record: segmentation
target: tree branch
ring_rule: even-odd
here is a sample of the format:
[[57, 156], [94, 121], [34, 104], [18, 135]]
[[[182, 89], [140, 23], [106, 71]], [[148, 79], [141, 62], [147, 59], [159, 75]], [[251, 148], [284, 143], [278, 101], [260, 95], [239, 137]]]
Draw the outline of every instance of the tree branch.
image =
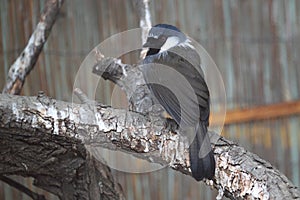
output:
[[25, 81], [26, 76], [28, 75], [33, 68], [44, 45], [50, 33], [52, 27], [56, 19], [60, 9], [64, 1], [65, 0], [48, 0], [45, 7], [43, 12], [41, 15], [40, 20], [35, 30], [31, 36], [25, 48], [19, 57], [15, 61], [12, 65], [9, 71], [7, 80], [3, 90], [3, 93], [15, 94], [19, 94]]
[[[34, 183], [37, 186], [56, 195], [61, 199], [124, 199], [122, 190], [112, 177], [109, 168], [90, 155], [82, 143], [74, 133], [81, 132], [84, 127], [79, 126], [75, 126], [74, 121], [79, 119], [78, 113], [75, 118], [72, 118], [72, 113], [66, 113], [72, 104], [70, 104], [64, 109], [60, 106], [67, 106], [40, 94], [37, 98], [33, 98], [16, 96], [1, 95], [0, 112], [1, 119], [0, 126], [0, 175], [20, 175], [25, 177], [29, 176], [35, 178]], [[58, 107], [61, 111], [57, 110]]]
[[[0, 159], [4, 162], [0, 162], [0, 174], [15, 174], [35, 177], [37, 185], [61, 197], [65, 197], [62, 192], [64, 187], [69, 187], [74, 189], [74, 195], [90, 191], [85, 188], [73, 188], [74, 183], [78, 187], [83, 179], [88, 180], [84, 172], [89, 164], [84, 162], [87, 153], [80, 140], [89, 145], [96, 145], [106, 148], [128, 152], [136, 156], [155, 163], [166, 164], [185, 174], [190, 175], [188, 149], [188, 145], [185, 137], [180, 135], [179, 130], [173, 131], [161, 124], [151, 123], [150, 119], [138, 113], [95, 105], [82, 104], [82, 105], [56, 101], [44, 96], [34, 97], [24, 97], [4, 95], [0, 95], [0, 133], [1, 149]], [[230, 198], [286, 198], [291, 199], [299, 198], [300, 194], [296, 187], [282, 174], [269, 163], [239, 146], [223, 138], [210, 133], [213, 143], [217, 167], [214, 181], [206, 181], [206, 184], [212, 185]], [[101, 165], [101, 163], [91, 159], [90, 163], [96, 162]], [[102, 182], [100, 178], [94, 181]], [[72, 169], [76, 169], [76, 173]]]
[[[132, 0], [132, 1], [137, 12], [137, 14], [140, 20], [139, 24], [140, 28], [142, 28], [142, 43], [143, 45], [146, 41], [149, 29], [152, 27], [151, 22], [151, 16], [149, 8], [149, 4], [150, 0]], [[140, 57], [143, 58], [146, 54], [147, 52], [147, 48], [144, 48], [141, 52]]]
[[151, 0], [132, 0], [133, 3], [135, 7], [139, 18], [140, 18], [140, 22], [139, 24], [142, 29], [143, 29], [142, 36], [142, 42], [145, 43], [146, 41], [147, 36], [148, 32], [148, 29], [151, 28], [151, 16], [149, 8], [149, 1]]
[[[269, 163], [260, 158], [256, 155], [247, 151], [243, 148], [222, 137], [219, 137], [215, 134], [210, 132], [211, 140], [215, 147], [214, 152], [216, 157], [217, 165], [213, 186], [219, 190], [219, 198], [224, 194], [229, 197], [234, 198], [248, 198], [250, 197], [263, 199], [268, 197], [272, 199], [277, 197], [280, 198], [285, 197], [290, 199], [300, 197], [300, 192], [289, 180]], [[143, 113], [152, 112], [147, 109], [152, 106], [153, 101], [150, 93], [143, 80], [142, 74], [138, 66], [126, 65], [125, 69], [120, 60], [112, 58], [104, 58], [95, 65], [93, 72], [103, 77], [112, 81], [117, 84], [126, 92], [127, 96], [130, 100], [131, 108], [139, 112]], [[171, 164], [172, 167], [186, 174], [189, 174], [189, 162], [184, 165], [180, 165], [189, 158], [186, 157], [178, 163], [174, 165]], [[176, 160], [172, 160], [168, 163], [176, 163]], [[131, 81], [133, 77], [135, 77], [134, 81]], [[172, 152], [173, 149], [167, 152]]]
[[[110, 170], [107, 166], [101, 163], [87, 153], [82, 144], [77, 144], [82, 151], [80, 155], [84, 155], [73, 160], [71, 157], [64, 160], [74, 163], [81, 163], [80, 165], [72, 166], [64, 170], [60, 170], [66, 166], [59, 166], [62, 164], [57, 162], [65, 153], [74, 149], [62, 148], [57, 148], [56, 143], [49, 139], [47, 149], [37, 145], [29, 146], [30, 144], [25, 138], [23, 142], [10, 141], [4, 144], [1, 149], [0, 154], [4, 154], [11, 146], [22, 149], [28, 149], [27, 155], [21, 155], [22, 165], [25, 170], [30, 170], [31, 174], [15, 172], [10, 172], [12, 166], [8, 166], [9, 172], [0, 174], [16, 174], [35, 177], [35, 184], [40, 187], [59, 196], [62, 199], [125, 199], [122, 190], [118, 183], [112, 178]], [[65, 0], [48, 0], [41, 15], [40, 21], [30, 38], [27, 45], [21, 54], [10, 68], [7, 82], [2, 93], [19, 94], [21, 91], [26, 77], [33, 68], [55, 22], [60, 9]], [[34, 199], [41, 199], [44, 197], [34, 193], [27, 188], [7, 177], [1, 175], [1, 180], [29, 195]], [[41, 162], [40, 167], [48, 169], [41, 174], [39, 172], [35, 172], [35, 168], [31, 169], [30, 166], [36, 165]], [[49, 159], [44, 156], [51, 148], [56, 154]], [[37, 156], [38, 160], [30, 160], [37, 148], [41, 154]], [[58, 164], [51, 173], [49, 164]], [[58, 171], [61, 172], [55, 178], [51, 177]], [[6, 155], [1, 155], [2, 158], [10, 160]], [[41, 140], [38, 138], [26, 138], [32, 140]], [[16, 136], [23, 137], [19, 133], [15, 132]], [[12, 164], [19, 161], [15, 160], [10, 164]], [[25, 164], [27, 160], [29, 163]], [[1, 136], [5, 137], [5, 134]], [[42, 154], [44, 157], [40, 157]], [[76, 172], [76, 174], [70, 172]], [[66, 177], [68, 180], [66, 183]]]
[[22, 192], [26, 194], [34, 200], [45, 200], [46, 198], [42, 195], [36, 193], [27, 188], [21, 184], [15, 181], [10, 178], [5, 177], [0, 175], [0, 180], [17, 189]]

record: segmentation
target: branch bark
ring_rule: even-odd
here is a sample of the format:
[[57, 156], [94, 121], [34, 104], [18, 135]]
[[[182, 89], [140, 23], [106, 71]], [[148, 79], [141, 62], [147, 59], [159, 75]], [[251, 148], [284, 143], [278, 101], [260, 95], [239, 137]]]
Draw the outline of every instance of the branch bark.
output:
[[[55, 194], [62, 199], [124, 199], [124, 195], [120, 186], [112, 177], [109, 167], [103, 164], [90, 155], [86, 151], [83, 145], [80, 141], [76, 141], [76, 149], [80, 149], [80, 156], [74, 157], [68, 157], [64, 159], [64, 164], [57, 162], [68, 153], [72, 155], [74, 141], [66, 140], [67, 147], [62, 147], [61, 141], [52, 140], [53, 137], [41, 139], [36, 135], [29, 138], [23, 138], [24, 134], [31, 135], [31, 133], [25, 131], [21, 133], [17, 131], [12, 131], [17, 138], [22, 138], [21, 141], [17, 141], [15, 137], [11, 140], [5, 142], [3, 139], [3, 144], [0, 149], [1, 158], [11, 164], [6, 166], [4, 161], [3, 169], [7, 167], [6, 172], [1, 172], [0, 179], [10, 185], [36, 199], [44, 199], [44, 196], [35, 193], [7, 177], [3, 176], [13, 174], [17, 175], [30, 176], [35, 178], [35, 185]], [[20, 94], [22, 88], [26, 77], [33, 68], [55, 22], [64, 0], [48, 0], [42, 13], [38, 24], [31, 36], [25, 48], [21, 54], [12, 65], [9, 71], [7, 82], [2, 93], [16, 94]], [[5, 155], [6, 152], [11, 150], [12, 146], [14, 150], [21, 149], [21, 151], [26, 150], [22, 155], [15, 156], [12, 160], [9, 155]], [[20, 170], [16, 170], [10, 165], [18, 165], [21, 163], [26, 172]], [[32, 147], [30, 141], [44, 141], [47, 147], [41, 144], [34, 143]], [[10, 129], [4, 130], [2, 137], [7, 137], [10, 133]], [[68, 162], [73, 163], [71, 167], [66, 167]], [[54, 154], [50, 153], [51, 157], [47, 158], [49, 152], [57, 152]], [[49, 164], [57, 164], [53, 167], [49, 167]], [[38, 158], [36, 161], [31, 158]], [[76, 155], [79, 150], [75, 150]], [[35, 155], [38, 151], [39, 155]], [[37, 168], [44, 168], [43, 170]]]
[[[110, 183], [111, 177], [102, 176], [98, 175], [104, 171], [92, 172], [104, 167], [100, 162], [89, 157], [88, 153], [81, 142], [91, 145], [99, 145], [105, 148], [127, 152], [151, 162], [165, 164], [185, 174], [190, 175], [188, 149], [188, 145], [185, 139], [178, 130], [173, 131], [161, 124], [151, 123], [150, 119], [138, 113], [95, 105], [84, 104], [82, 105], [52, 100], [51, 98], [41, 95], [37, 97], [27, 97], [0, 95], [0, 129], [1, 153], [0, 174], [16, 174], [24, 176], [31, 176], [36, 178], [35, 184], [63, 198], [70, 198], [63, 193], [67, 189], [73, 191], [72, 197], [93, 197], [92, 193], [99, 189], [101, 195], [107, 195], [106, 191], [113, 191], [108, 195], [114, 195], [115, 199], [119, 198], [121, 193], [116, 184], [105, 189], [101, 188], [87, 188], [93, 185], [100, 185], [104, 187], [106, 183]], [[210, 133], [214, 143], [214, 152], [217, 163], [217, 167], [214, 181], [206, 181], [207, 185], [212, 185], [222, 193], [232, 198], [289, 199], [295, 199], [300, 197], [299, 190], [282, 174], [269, 163], [239, 146], [223, 138]], [[87, 184], [94, 181], [99, 184]]]
[[[99, 105], [92, 105], [88, 103], [82, 105], [56, 101], [41, 94], [37, 97], [23, 97], [4, 95], [0, 95], [0, 161], [0, 174], [30, 176], [35, 178], [35, 185], [57, 195], [62, 199], [123, 199], [124, 197], [121, 189], [112, 177], [109, 168], [91, 156], [84, 145], [99, 145], [105, 148], [127, 152], [151, 162], [165, 164], [185, 174], [190, 175], [187, 139], [180, 134], [180, 130], [174, 130], [164, 126], [159, 117], [155, 116], [150, 119], [138, 113], [115, 109]], [[219, 199], [223, 194], [231, 198], [290, 199], [300, 198], [300, 192], [289, 180], [269, 163], [239, 146], [213, 133], [210, 133], [217, 163], [216, 175], [213, 181], [205, 181], [207, 185], [212, 185], [219, 190]], [[16, 94], [20, 92], [26, 76], [33, 67], [52, 27], [63, 0], [48, 1], [40, 21], [21, 55], [11, 67], [8, 80], [3, 92], [7, 93]], [[119, 60], [111, 58], [104, 58], [94, 69], [95, 74], [102, 70], [104, 59], [109, 67], [101, 73], [103, 77], [116, 83], [126, 92], [131, 104], [131, 109], [143, 113], [151, 113], [152, 98], [144, 82], [138, 67], [121, 64]], [[141, 12], [140, 15], [147, 18], [145, 13]], [[144, 0], [144, 6], [149, 2]]]
[[26, 77], [30, 72], [33, 68], [44, 45], [50, 33], [52, 27], [55, 22], [60, 9], [64, 1], [65, 0], [48, 0], [44, 9], [41, 15], [40, 20], [36, 28], [32, 34], [25, 48], [19, 57], [15, 61], [12, 65], [9, 71], [7, 80], [3, 90], [3, 93], [15, 94], [19, 94], [23, 86]]
[[[215, 134], [210, 132], [210, 135], [214, 148], [215, 157], [217, 162], [217, 167], [213, 184], [219, 191], [218, 199], [224, 195], [234, 199], [238, 198], [281, 199], [293, 199], [300, 198], [300, 191], [289, 180], [268, 162], [260, 158], [256, 155], [250, 152], [228, 140]], [[153, 101], [150, 93], [144, 82], [139, 66], [123, 65], [120, 60], [113, 58], [103, 58], [94, 68], [93, 73], [100, 75], [104, 78], [112, 81], [120, 86], [126, 93], [132, 109], [142, 113], [152, 113], [148, 108], [152, 106]], [[171, 155], [173, 159], [169, 160], [164, 158], [170, 165], [171, 167], [184, 173], [189, 175], [189, 167], [188, 158], [185, 153], [187, 149], [175, 152], [181, 155]], [[174, 148], [166, 150], [165, 152], [172, 152], [181, 145]], [[181, 160], [177, 158], [185, 158]], [[178, 142], [172, 141], [178, 144]]]
[[[73, 121], [71, 115], [65, 116], [64, 110], [60, 106], [65, 105], [40, 95], [36, 98], [22, 97], [16, 96], [1, 95], [0, 112], [1, 119], [0, 138], [0, 174], [5, 175], [20, 175], [25, 177], [29, 176], [35, 178], [34, 183], [37, 186], [56, 195], [61, 199], [124, 199], [124, 195], [120, 186], [113, 178], [108, 167], [90, 155], [80, 140], [72, 133], [76, 127], [78, 131], [82, 130], [77, 126], [73, 126]], [[61, 119], [70, 120], [69, 122], [61, 120]], [[61, 109], [61, 112], [55, 108]], [[66, 126], [62, 126], [64, 122]], [[52, 114], [58, 115], [56, 117]]]

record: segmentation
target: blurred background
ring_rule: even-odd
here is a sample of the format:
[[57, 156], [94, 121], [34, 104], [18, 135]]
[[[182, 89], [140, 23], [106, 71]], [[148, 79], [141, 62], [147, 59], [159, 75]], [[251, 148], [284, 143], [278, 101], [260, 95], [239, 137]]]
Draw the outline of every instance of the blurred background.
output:
[[[294, 0], [283, 1], [279, 0], [254, 0], [250, 1], [242, 0], [184, 0], [166, 0], [162, 1], [150, 0], [150, 7], [152, 24], [163, 23], [174, 24], [202, 45], [211, 56], [220, 70], [226, 90], [227, 116], [222, 134], [226, 138], [235, 141], [248, 150], [257, 154], [272, 164], [288, 177], [295, 185], [300, 186], [300, 144], [300, 71], [300, 11], [300, 1]], [[44, 48], [35, 67], [26, 80], [23, 90], [21, 95], [37, 95], [38, 91], [43, 90], [47, 95], [60, 100], [72, 101], [72, 90], [76, 73], [85, 56], [98, 44], [113, 34], [139, 27], [139, 19], [131, 0], [66, 0]], [[202, 183], [198, 183], [191, 178], [169, 169], [163, 169], [155, 172], [143, 174], [130, 174], [113, 170], [114, 175], [122, 186], [127, 199], [215, 199], [217, 192], [209, 188]], [[0, 88], [3, 88], [10, 66], [22, 51], [39, 20], [40, 13], [44, 6], [46, 0], [0, 0]], [[27, 196], [0, 182], [0, 199], [29, 199]], [[97, 93], [98, 99], [105, 103], [110, 103], [110, 98], [114, 85], [108, 82], [103, 82]], [[19, 181], [31, 185], [32, 180], [19, 177], [14, 178]], [[53, 196], [44, 192], [49, 199], [57, 199]], [[131, 62], [130, 56], [123, 61]]]

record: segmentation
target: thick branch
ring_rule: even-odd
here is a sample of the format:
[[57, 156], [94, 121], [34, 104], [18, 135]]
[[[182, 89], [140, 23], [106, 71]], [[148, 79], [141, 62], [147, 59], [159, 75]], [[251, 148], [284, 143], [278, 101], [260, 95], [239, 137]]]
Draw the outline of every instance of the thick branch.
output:
[[[75, 158], [71, 156], [64, 159], [65, 167], [59, 161], [66, 153], [73, 150], [69, 144], [69, 148], [61, 147], [60, 142], [54, 141], [50, 138], [45, 138], [44, 142], [48, 144], [45, 150], [43, 145], [36, 145], [30, 146], [30, 141], [34, 140], [41, 141], [40, 137], [44, 134], [43, 133], [37, 137], [24, 138], [21, 143], [13, 140], [8, 142], [4, 140], [0, 153], [3, 159], [10, 160], [11, 164], [20, 162], [17, 160], [9, 159], [9, 155], [2, 154], [12, 146], [16, 148], [24, 149], [28, 150], [27, 154], [21, 156], [19, 160], [22, 160], [22, 165], [32, 173], [15, 172], [1, 173], [2, 174], [16, 174], [35, 177], [35, 184], [40, 187], [59, 196], [62, 199], [124, 199], [122, 190], [112, 177], [108, 167], [87, 154], [85, 149], [81, 143], [77, 142], [78, 147], [82, 151], [79, 155], [84, 155]], [[26, 77], [33, 68], [55, 22], [64, 0], [48, 0], [40, 18], [40, 21], [30, 38], [24, 50], [11, 67], [9, 71], [7, 82], [2, 93], [19, 94], [21, 91]], [[0, 176], [2, 180], [31, 196], [36, 199], [44, 197], [32, 192], [28, 189], [15, 182], [4, 176]], [[35, 169], [31, 169], [31, 167], [41, 163], [41, 168], [47, 168], [41, 173]], [[50, 158], [46, 158], [49, 151], [57, 153]], [[22, 137], [24, 134], [17, 131], [13, 133], [18, 137]], [[39, 155], [34, 158], [40, 158], [36, 160], [30, 160], [38, 150]], [[68, 163], [77, 163], [76, 165], [68, 166]], [[50, 168], [48, 164], [57, 164]], [[72, 145], [72, 141], [63, 141], [66, 143], [70, 142]], [[9, 170], [13, 166], [7, 166]], [[4, 134], [1, 136], [5, 137], [8, 136]]]
[[[96, 144], [109, 149], [125, 151], [149, 161], [163, 164], [167, 163], [174, 169], [190, 176], [189, 164], [188, 147], [186, 140], [176, 132], [172, 132], [161, 124], [154, 124], [146, 117], [137, 113], [105, 107], [73, 104], [53, 100], [43, 96], [37, 97], [25, 97], [0, 95], [0, 127], [1, 155], [0, 174], [17, 174], [25, 176], [33, 176], [39, 181], [35, 182], [40, 186], [44, 185], [47, 180], [52, 183], [53, 187], [44, 188], [50, 191], [60, 195], [63, 187], [75, 188], [70, 183], [82, 181], [84, 173], [70, 171], [70, 166], [74, 166], [80, 172], [84, 171], [87, 164], [84, 161], [86, 153], [80, 141], [91, 145]], [[239, 146], [221, 137], [217, 138], [214, 149], [217, 166], [214, 183], [207, 181], [206, 183], [211, 184], [229, 196], [236, 198], [283, 198], [291, 199], [299, 198], [300, 194], [296, 187], [282, 174], [269, 163]], [[76, 188], [76, 193], [87, 190], [84, 188]], [[45, 174], [53, 174], [48, 178]], [[39, 153], [48, 150], [45, 154]], [[37, 148], [34, 152], [32, 148]]]
[[[64, 109], [61, 108], [64, 104], [52, 100], [41, 95], [37, 98], [15, 97], [4, 95], [0, 95], [2, 100], [0, 102], [0, 144], [0, 175], [17, 175], [35, 177], [34, 184], [39, 187], [57, 195], [61, 199], [124, 199], [122, 191], [111, 175], [109, 168], [88, 154], [83, 144], [73, 132], [80, 132], [83, 127], [75, 126], [73, 120], [78, 120], [79, 115], [72, 119], [71, 113], [66, 113], [71, 104], [68, 104], [68, 108]], [[60, 112], [57, 108], [61, 109], [62, 112]]]
[[[218, 142], [213, 142], [215, 146], [214, 152], [216, 156], [217, 166], [214, 183], [214, 187], [218, 189], [220, 196], [225, 195], [232, 198], [243, 198], [248, 197], [261, 198], [263, 199], [268, 197], [273, 198], [280, 198], [284, 197], [292, 199], [300, 196], [299, 190], [282, 174], [269, 163], [263, 160], [256, 155], [246, 151], [245, 149], [221, 137], [220, 136], [219, 140], [217, 136], [211, 139]], [[122, 88], [130, 99], [132, 109], [144, 113], [149, 112], [148, 108], [152, 106], [153, 101], [150, 93], [144, 83], [139, 67], [127, 65], [124, 69], [120, 61], [113, 58], [105, 58], [94, 67], [94, 73], [103, 75], [104, 73], [106, 79], [112, 80]], [[179, 169], [187, 169], [189, 166], [180, 166]], [[131, 75], [135, 77], [135, 81], [128, 81], [132, 79]], [[103, 63], [104, 59], [106, 63], [111, 63], [108, 65]], [[116, 71], [119, 71], [118, 75], [116, 76]], [[187, 171], [182, 171], [183, 173], [187, 173]], [[126, 70], [120, 70], [121, 68]], [[170, 162], [174, 163], [175, 161]]]
[[136, 111], [140, 113], [144, 113], [146, 114], [150, 112], [149, 107], [151, 110], [154, 103], [152, 96], [146, 85], [141, 71], [138, 66], [134, 66], [121, 63], [120, 59], [106, 57], [102, 57], [99, 61], [93, 68], [93, 73], [101, 76], [106, 80], [110, 80], [116, 84], [125, 92], [130, 104], [130, 110]]
[[45, 7], [43, 12], [41, 15], [40, 20], [35, 30], [31, 36], [25, 48], [19, 57], [15, 61], [12, 65], [10, 69], [8, 74], [8, 78], [5, 86], [3, 90], [3, 93], [15, 94], [19, 94], [25, 81], [26, 76], [28, 75], [33, 68], [44, 45], [50, 33], [52, 27], [56, 19], [60, 9], [64, 1], [65, 0], [48, 0]]

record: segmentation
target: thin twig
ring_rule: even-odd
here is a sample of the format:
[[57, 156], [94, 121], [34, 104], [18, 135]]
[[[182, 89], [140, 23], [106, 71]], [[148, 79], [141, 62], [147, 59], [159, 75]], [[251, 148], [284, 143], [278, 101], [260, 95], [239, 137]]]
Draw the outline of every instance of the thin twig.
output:
[[26, 194], [30, 197], [35, 200], [46, 200], [46, 198], [42, 195], [36, 193], [32, 191], [23, 185], [22, 185], [19, 183], [5, 176], [0, 175], [0, 180], [4, 182], [18, 190]]

